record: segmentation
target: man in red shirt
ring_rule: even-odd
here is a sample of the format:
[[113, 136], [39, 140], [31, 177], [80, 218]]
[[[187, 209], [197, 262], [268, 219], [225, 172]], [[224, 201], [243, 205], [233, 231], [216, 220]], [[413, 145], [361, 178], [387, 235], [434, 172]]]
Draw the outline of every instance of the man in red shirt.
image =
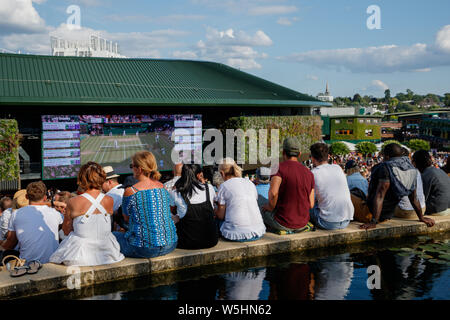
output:
[[310, 171], [297, 160], [300, 155], [300, 144], [296, 138], [286, 138], [283, 143], [283, 161], [279, 166], [278, 172], [272, 176], [269, 192], [269, 202], [263, 206], [262, 214], [265, 224], [274, 231], [301, 232], [309, 229], [307, 226], [310, 216], [309, 211], [314, 205], [314, 176]]

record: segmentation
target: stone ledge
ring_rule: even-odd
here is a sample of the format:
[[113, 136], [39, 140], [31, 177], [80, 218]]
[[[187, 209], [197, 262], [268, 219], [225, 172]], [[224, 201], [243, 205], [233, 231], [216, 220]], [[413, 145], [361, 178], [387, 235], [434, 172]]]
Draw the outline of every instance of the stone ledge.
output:
[[243, 243], [220, 240], [216, 246], [210, 249], [194, 250], [177, 249], [165, 256], [149, 259], [132, 259], [128, 258], [116, 264], [103, 266], [78, 268], [52, 264], [45, 264], [41, 270], [35, 275], [28, 275], [17, 278], [10, 277], [8, 271], [0, 271], [0, 299], [29, 296], [66, 290], [77, 285], [81, 287], [87, 287], [97, 284], [181, 269], [221, 263], [287, 252], [349, 244], [371, 240], [385, 239], [447, 231], [450, 230], [450, 216], [446, 217], [434, 217], [436, 224], [433, 228], [427, 228], [425, 224], [415, 221], [395, 219], [379, 225], [376, 229], [366, 230], [359, 230], [360, 223], [352, 222], [346, 229], [331, 231], [319, 230], [311, 232], [281, 236], [271, 233], [266, 233], [262, 239], [252, 242]]

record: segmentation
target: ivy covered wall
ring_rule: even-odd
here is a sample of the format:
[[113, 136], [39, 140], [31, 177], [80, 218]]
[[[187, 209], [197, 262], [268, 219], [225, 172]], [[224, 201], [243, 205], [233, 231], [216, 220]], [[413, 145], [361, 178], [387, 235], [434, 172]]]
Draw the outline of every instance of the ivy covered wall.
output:
[[17, 121], [13, 119], [0, 119], [0, 181], [11, 181], [19, 179], [20, 172], [19, 159], [19, 134]]
[[[377, 141], [381, 139], [381, 123], [366, 123], [366, 119], [364, 119], [364, 123], [359, 122], [360, 118], [344, 118], [340, 119], [331, 119], [330, 128], [330, 140], [335, 141], [333, 140], [360, 141], [370, 141], [375, 140]], [[340, 130], [353, 130], [353, 134], [348, 135], [344, 134], [336, 134], [336, 131]], [[366, 136], [365, 130], [372, 130], [372, 136]], [[348, 123], [348, 120], [353, 120], [353, 123]], [[336, 123], [336, 120], [340, 120], [340, 123]]]

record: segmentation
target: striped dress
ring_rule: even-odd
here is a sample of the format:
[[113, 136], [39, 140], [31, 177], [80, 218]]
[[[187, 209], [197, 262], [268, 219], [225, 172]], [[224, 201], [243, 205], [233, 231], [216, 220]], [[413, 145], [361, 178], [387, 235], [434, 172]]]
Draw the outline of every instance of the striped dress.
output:
[[161, 247], [172, 245], [178, 241], [175, 225], [171, 217], [170, 204], [170, 196], [168, 191], [163, 188], [150, 189], [138, 191], [131, 196], [123, 198], [123, 213], [129, 216], [129, 228], [125, 235], [130, 245], [142, 248]]

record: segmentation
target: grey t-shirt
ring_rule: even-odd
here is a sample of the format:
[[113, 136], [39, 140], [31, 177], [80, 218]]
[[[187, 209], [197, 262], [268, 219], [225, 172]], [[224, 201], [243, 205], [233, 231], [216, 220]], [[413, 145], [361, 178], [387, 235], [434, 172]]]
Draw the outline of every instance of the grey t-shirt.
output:
[[441, 212], [447, 210], [447, 208], [450, 208], [450, 178], [443, 170], [430, 166], [424, 170], [422, 174], [423, 188], [424, 193], [426, 201], [426, 214], [431, 214]]

